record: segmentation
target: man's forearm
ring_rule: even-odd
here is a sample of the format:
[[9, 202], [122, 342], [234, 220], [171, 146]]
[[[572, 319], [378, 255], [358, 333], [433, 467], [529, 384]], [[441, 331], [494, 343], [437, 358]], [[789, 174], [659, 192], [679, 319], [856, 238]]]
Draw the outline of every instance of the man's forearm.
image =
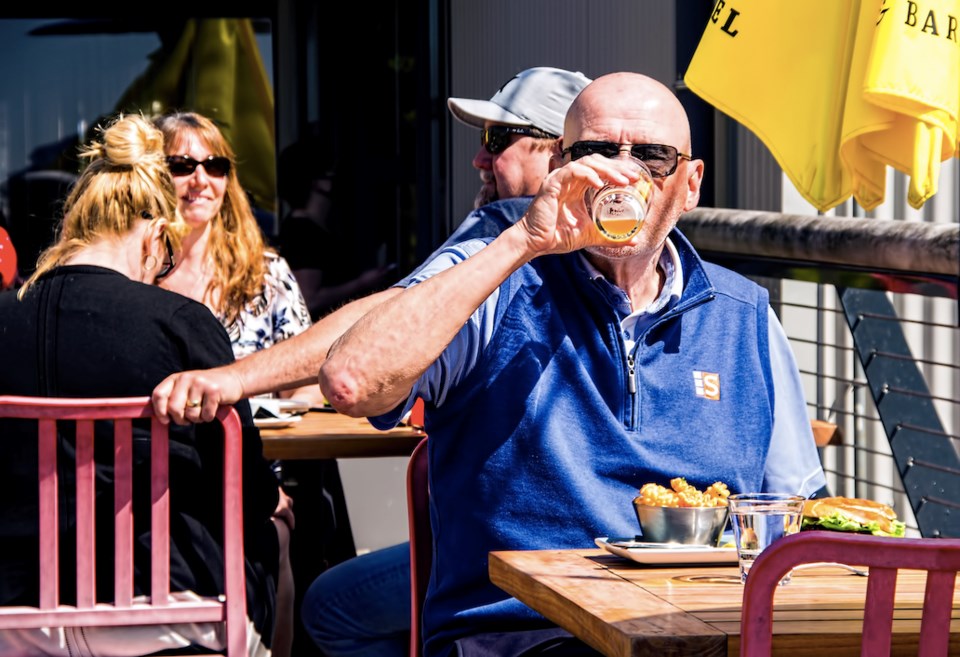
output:
[[378, 415], [392, 408], [406, 397], [415, 381], [442, 352], [485, 299], [514, 271], [532, 257], [526, 250], [523, 233], [510, 228], [483, 250], [445, 271], [399, 294], [359, 320], [334, 344], [320, 374], [320, 384], [326, 398], [340, 411], [355, 416]]
[[317, 376], [332, 343], [369, 310], [400, 292], [400, 288], [391, 288], [354, 301], [322, 318], [306, 331], [241, 359], [228, 367], [240, 379], [245, 397], [306, 386], [315, 386], [318, 382]]

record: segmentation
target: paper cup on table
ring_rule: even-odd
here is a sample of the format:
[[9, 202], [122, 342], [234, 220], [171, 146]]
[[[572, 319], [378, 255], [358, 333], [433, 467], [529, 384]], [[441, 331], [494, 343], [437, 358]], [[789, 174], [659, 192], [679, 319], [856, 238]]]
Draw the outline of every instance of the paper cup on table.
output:
[[[741, 581], [745, 582], [753, 562], [763, 549], [784, 536], [800, 531], [804, 497], [795, 495], [772, 493], [746, 493], [729, 496], [728, 501], [731, 523], [733, 527], [740, 569]], [[781, 580], [780, 585], [789, 583], [790, 572]]]

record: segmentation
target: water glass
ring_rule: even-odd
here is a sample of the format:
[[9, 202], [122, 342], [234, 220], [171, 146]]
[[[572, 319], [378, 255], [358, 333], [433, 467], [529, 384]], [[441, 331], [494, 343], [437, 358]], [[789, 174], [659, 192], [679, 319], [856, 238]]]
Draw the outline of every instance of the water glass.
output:
[[[731, 521], [738, 554], [741, 581], [745, 582], [753, 562], [763, 549], [784, 536], [796, 533], [800, 530], [803, 506], [805, 498], [801, 496], [775, 493], [747, 493], [730, 496], [728, 500]], [[780, 581], [781, 586], [790, 581], [790, 572]]]

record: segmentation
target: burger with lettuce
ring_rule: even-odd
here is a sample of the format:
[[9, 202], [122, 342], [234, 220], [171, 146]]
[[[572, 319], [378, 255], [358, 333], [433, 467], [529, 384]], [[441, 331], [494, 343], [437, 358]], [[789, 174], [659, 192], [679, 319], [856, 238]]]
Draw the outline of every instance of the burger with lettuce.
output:
[[841, 497], [826, 497], [807, 500], [804, 504], [802, 523], [802, 530], [829, 530], [865, 533], [881, 536], [904, 537], [905, 524], [898, 520], [895, 512], [890, 506], [869, 499]]

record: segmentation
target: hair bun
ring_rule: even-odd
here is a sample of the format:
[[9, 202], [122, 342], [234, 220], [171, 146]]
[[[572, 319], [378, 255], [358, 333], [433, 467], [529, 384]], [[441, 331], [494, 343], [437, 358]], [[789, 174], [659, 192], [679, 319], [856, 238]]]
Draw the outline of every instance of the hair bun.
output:
[[91, 144], [87, 154], [91, 158], [103, 157], [109, 165], [124, 167], [141, 166], [145, 164], [153, 166], [163, 162], [163, 135], [148, 121], [140, 115], [122, 115], [103, 130], [102, 139], [98, 144]]

